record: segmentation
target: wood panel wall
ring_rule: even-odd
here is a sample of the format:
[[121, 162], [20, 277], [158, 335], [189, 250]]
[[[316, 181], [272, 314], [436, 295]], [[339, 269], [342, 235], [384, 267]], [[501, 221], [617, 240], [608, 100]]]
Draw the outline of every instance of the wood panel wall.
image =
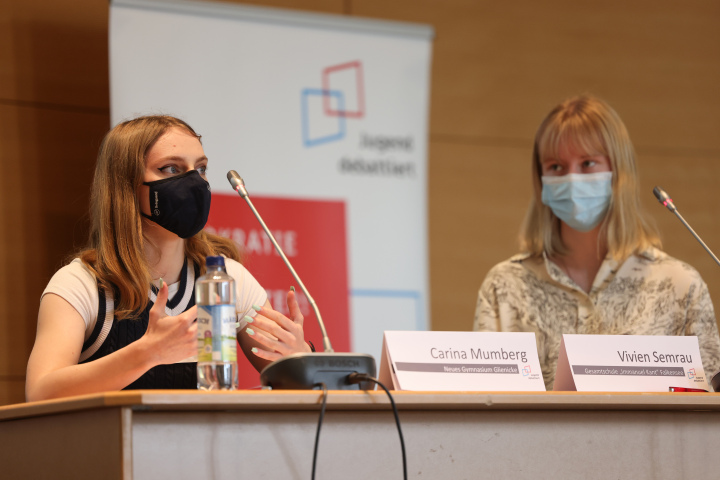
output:
[[[432, 24], [435, 29], [430, 116], [429, 219], [432, 326], [433, 330], [470, 330], [477, 290], [488, 268], [516, 252], [516, 234], [530, 196], [530, 152], [535, 128], [550, 108], [568, 96], [589, 91], [608, 100], [626, 121], [638, 153], [644, 200], [662, 231], [667, 252], [698, 267], [715, 299], [720, 298], [720, 270], [670, 213], [661, 208], [651, 195], [653, 185], [662, 185], [708, 244], [720, 251], [720, 231], [716, 211], [716, 183], [720, 177], [720, 53], [720, 3], [695, 0], [577, 2], [566, 0], [499, 2], [483, 0], [267, 0], [242, 3]], [[0, 230], [0, 405], [23, 401], [25, 367], [34, 335], [39, 296], [51, 275], [86, 237], [88, 189], [98, 145], [109, 124], [108, 73], [108, 4], [94, 0], [3, 0], [0, 4]]]

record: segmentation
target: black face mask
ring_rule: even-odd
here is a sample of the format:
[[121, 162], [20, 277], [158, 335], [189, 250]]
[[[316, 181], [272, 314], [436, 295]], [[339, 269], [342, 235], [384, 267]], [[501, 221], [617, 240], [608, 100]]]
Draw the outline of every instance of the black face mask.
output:
[[168, 178], [150, 182], [146, 182], [142, 184], [149, 186], [150, 207], [151, 215], [141, 214], [167, 230], [185, 239], [191, 237], [203, 229], [208, 219], [211, 201], [211, 193], [209, 183], [201, 177], [197, 170], [192, 170], [186, 173]]

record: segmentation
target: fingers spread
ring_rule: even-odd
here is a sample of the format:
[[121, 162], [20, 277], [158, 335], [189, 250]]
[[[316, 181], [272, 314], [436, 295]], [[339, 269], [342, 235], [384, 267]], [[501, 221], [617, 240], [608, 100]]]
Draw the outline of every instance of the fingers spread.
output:
[[299, 305], [297, 301], [297, 297], [293, 288], [288, 292], [287, 299], [287, 304], [289, 311], [290, 315], [290, 319], [299, 324], [303, 326], [304, 318], [300, 310]]
[[276, 352], [273, 352], [253, 347], [251, 351], [255, 355], [260, 358], [272, 361], [282, 358], [283, 355]]
[[257, 308], [253, 307], [258, 313], [255, 318], [262, 316], [276, 324], [283, 330], [291, 331], [296, 324], [291, 320], [283, 315], [279, 312], [265, 307]]
[[[256, 318], [246, 318], [248, 325], [245, 333], [255, 339], [258, 343], [272, 352], [283, 355], [287, 355], [298, 352], [306, 352], [311, 351], [304, 340], [303, 318], [296, 300], [295, 292], [291, 290], [288, 295], [288, 306], [293, 320], [273, 309], [267, 303], [265, 307], [252, 306], [257, 313]], [[263, 358], [269, 358], [264, 354], [258, 354]]]
[[284, 354], [292, 353], [292, 349], [288, 346], [293, 343], [294, 337], [290, 334], [282, 329], [272, 321], [262, 318], [258, 315], [253, 323], [246, 328], [246, 333], [256, 340], [257, 342], [271, 350]]

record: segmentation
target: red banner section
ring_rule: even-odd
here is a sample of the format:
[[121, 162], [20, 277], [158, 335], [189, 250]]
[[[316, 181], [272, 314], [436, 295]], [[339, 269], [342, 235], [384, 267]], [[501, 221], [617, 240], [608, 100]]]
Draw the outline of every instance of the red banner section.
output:
[[[317, 304], [323, 317], [328, 334], [336, 351], [350, 351], [347, 256], [345, 206], [344, 201], [331, 201], [284, 199], [253, 196], [252, 201]], [[267, 291], [269, 300], [275, 309], [287, 315], [286, 295], [291, 285], [295, 286], [301, 310], [304, 316], [305, 338], [313, 342], [321, 352], [322, 339], [317, 321], [309, 303], [245, 201], [236, 194], [223, 194], [213, 193], [212, 206], [206, 230], [231, 239], [240, 245], [245, 255], [244, 265]], [[251, 388], [259, 385], [259, 374], [239, 354], [239, 388]]]

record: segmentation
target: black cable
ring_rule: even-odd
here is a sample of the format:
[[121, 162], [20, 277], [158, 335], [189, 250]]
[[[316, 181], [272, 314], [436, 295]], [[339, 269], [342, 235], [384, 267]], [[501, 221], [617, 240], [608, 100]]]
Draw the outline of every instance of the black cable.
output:
[[393, 398], [388, 389], [377, 379], [366, 374], [355, 373], [349, 375], [347, 379], [349, 384], [358, 384], [365, 381], [373, 382], [379, 386], [384, 390], [388, 397], [392, 407], [397, 427], [401, 446], [403, 467], [403, 476], [404, 480], [407, 480], [407, 466], [405, 446], [398, 411]]
[[321, 382], [313, 386], [316, 387], [320, 386], [323, 390], [323, 394], [321, 410], [318, 422], [315, 440], [314, 451], [313, 455], [312, 472], [311, 479], [314, 480], [315, 478], [317, 456], [320, 433], [325, 413], [327, 403], [327, 399], [328, 391], [327, 386]]

